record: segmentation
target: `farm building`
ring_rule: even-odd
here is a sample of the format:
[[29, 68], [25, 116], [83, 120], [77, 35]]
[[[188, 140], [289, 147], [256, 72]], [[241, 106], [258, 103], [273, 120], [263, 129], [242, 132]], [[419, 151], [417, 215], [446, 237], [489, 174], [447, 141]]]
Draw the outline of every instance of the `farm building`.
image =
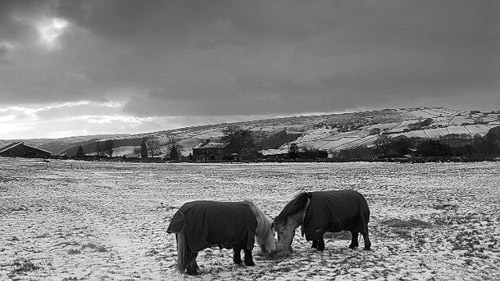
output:
[[289, 150], [287, 149], [268, 149], [260, 151], [262, 155], [265, 159], [283, 159], [288, 158]]
[[48, 158], [51, 156], [51, 152], [41, 149], [33, 147], [27, 145], [22, 142], [15, 142], [5, 147], [0, 149], [0, 156], [9, 157], [19, 157], [40, 158]]
[[227, 148], [229, 145], [228, 143], [212, 142], [207, 138], [206, 142], [199, 144], [193, 148], [193, 159], [199, 161], [216, 160], [221, 161], [228, 153]]

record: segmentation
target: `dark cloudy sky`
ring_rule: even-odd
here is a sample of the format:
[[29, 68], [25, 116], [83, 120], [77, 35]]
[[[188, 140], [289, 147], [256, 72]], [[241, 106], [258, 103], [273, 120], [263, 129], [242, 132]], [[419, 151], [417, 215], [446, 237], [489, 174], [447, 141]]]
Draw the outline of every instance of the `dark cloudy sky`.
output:
[[0, 5], [0, 139], [69, 136], [108, 133], [139, 133], [199, 124], [299, 114], [337, 112], [397, 107], [442, 106], [459, 109], [500, 110], [500, 2], [476, 0], [369, 0], [309, 1], [277, 0], [172, 0], [158, 1], [128, 0], [58, 0], [1, 0]]

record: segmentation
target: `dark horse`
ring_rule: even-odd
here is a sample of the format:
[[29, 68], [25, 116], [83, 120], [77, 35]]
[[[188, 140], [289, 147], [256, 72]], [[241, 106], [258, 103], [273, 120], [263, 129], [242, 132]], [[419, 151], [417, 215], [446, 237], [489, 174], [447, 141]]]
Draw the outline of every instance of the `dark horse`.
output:
[[233, 258], [234, 263], [241, 264], [241, 249], [245, 254], [244, 261], [247, 266], [253, 266], [252, 250], [254, 246], [255, 236], [262, 252], [267, 253], [274, 252], [276, 248], [275, 233], [270, 219], [250, 201], [234, 202], [196, 201], [184, 204], [174, 215], [166, 232], [176, 234], [178, 255], [177, 262], [178, 270], [182, 273], [186, 272], [191, 275], [199, 274], [199, 269], [196, 260], [199, 251], [214, 245], [228, 249], [232, 248], [234, 253]]
[[352, 233], [352, 240], [349, 248], [353, 249], [359, 246], [358, 239], [358, 233], [362, 233], [364, 240], [365, 250], [369, 250], [371, 246], [368, 234], [369, 210], [367, 202], [363, 196], [356, 191], [350, 190], [342, 190], [339, 191], [303, 192], [297, 195], [293, 200], [289, 202], [275, 219], [273, 225], [278, 234], [278, 243], [277, 250], [283, 252], [291, 251], [291, 244], [294, 236], [295, 230], [299, 225], [302, 225], [302, 235], [305, 235], [307, 241], [312, 241], [312, 248], [316, 248], [319, 251], [323, 251], [325, 246], [323, 236], [325, 232], [339, 232], [346, 229]]

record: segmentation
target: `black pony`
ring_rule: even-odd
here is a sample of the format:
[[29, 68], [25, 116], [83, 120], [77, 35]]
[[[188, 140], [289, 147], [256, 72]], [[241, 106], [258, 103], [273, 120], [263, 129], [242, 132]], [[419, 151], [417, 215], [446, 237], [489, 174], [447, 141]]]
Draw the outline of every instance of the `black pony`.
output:
[[241, 264], [241, 249], [245, 254], [244, 261], [247, 266], [253, 266], [252, 250], [254, 246], [255, 236], [263, 252], [268, 253], [274, 252], [276, 248], [275, 233], [270, 219], [250, 201], [236, 202], [195, 201], [184, 204], [174, 215], [166, 232], [176, 234], [178, 255], [177, 260], [178, 270], [182, 273], [186, 272], [191, 275], [199, 274], [199, 270], [196, 260], [199, 251], [211, 246], [216, 245], [222, 248], [233, 249], [234, 254], [233, 261], [237, 264]]
[[362, 233], [364, 240], [365, 250], [369, 250], [371, 246], [368, 234], [368, 225], [370, 213], [366, 199], [359, 192], [351, 190], [342, 190], [340, 191], [303, 192], [297, 195], [293, 200], [289, 202], [275, 219], [273, 223], [274, 227], [278, 234], [278, 243], [277, 250], [282, 252], [291, 251], [291, 244], [294, 236], [295, 230], [299, 225], [302, 225], [302, 235], [305, 235], [307, 241], [312, 241], [312, 248], [316, 248], [319, 251], [323, 251], [325, 246], [323, 236], [325, 232], [339, 232], [346, 229], [352, 233], [352, 240], [349, 248], [353, 249], [359, 246], [358, 239], [358, 233]]

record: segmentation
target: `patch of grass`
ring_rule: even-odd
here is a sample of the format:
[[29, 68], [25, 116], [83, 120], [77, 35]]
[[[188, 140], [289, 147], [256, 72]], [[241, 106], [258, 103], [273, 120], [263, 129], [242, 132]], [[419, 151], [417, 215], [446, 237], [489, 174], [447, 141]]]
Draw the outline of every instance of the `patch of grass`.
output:
[[[466, 215], [456, 215], [446, 216], [438, 218], [435, 219], [435, 223], [439, 225], [444, 225], [463, 224], [467, 224], [473, 222], [477, 222], [478, 220], [479, 219], [472, 214], [468, 214]], [[482, 222], [488, 219], [485, 217], [481, 217]]]
[[[6, 183], [8, 182], [13, 180], [11, 178], [7, 178], [2, 176], [0, 176], [0, 183]], [[5, 187], [5, 191], [7, 190]], [[0, 190], [2, 190], [1, 187]]]
[[340, 231], [342, 232], [338, 232], [332, 233], [334, 232], [328, 232], [324, 234], [325, 239], [326, 238], [344, 240], [350, 240], [352, 236], [350, 232], [348, 231]]
[[435, 218], [434, 223], [437, 225], [452, 225], [453, 223], [451, 219], [447, 218]]
[[83, 245], [82, 245], [81, 249], [83, 250], [87, 248], [88, 248], [96, 252], [108, 252], [108, 251], [104, 246], [93, 243], [88, 243]]
[[29, 260], [25, 259], [16, 259], [13, 263], [14, 268], [11, 272], [11, 276], [12, 275], [26, 274], [27, 272], [34, 271], [41, 269], [41, 267], [34, 264]]
[[453, 204], [436, 204], [438, 205], [434, 205], [433, 208], [437, 210], [454, 210], [458, 208], [458, 206]]
[[24, 206], [16, 206], [18, 207], [13, 207], [7, 208], [7, 211], [12, 212], [19, 212], [28, 211], [28, 207]]
[[68, 254], [72, 255], [81, 254], [81, 250], [77, 249], [69, 249], [68, 252]]
[[151, 249], [147, 251], [145, 255], [150, 257], [155, 256], [160, 254], [161, 253], [157, 250], [155, 249]]
[[407, 221], [406, 221], [399, 219], [391, 219], [383, 221], [381, 223], [390, 227], [401, 228], [418, 228], [416, 227], [424, 228], [428, 228], [432, 227], [432, 224], [418, 219], [411, 219]]
[[407, 239], [411, 239], [412, 237], [412, 236], [409, 230], [405, 229], [402, 229], [398, 228], [392, 231], [402, 238]]
[[457, 251], [465, 251], [461, 255], [465, 257], [480, 257], [484, 256], [483, 251], [489, 247], [486, 245], [482, 245], [481, 243], [483, 239], [480, 238], [480, 234], [478, 230], [472, 230], [470, 231], [461, 231], [456, 235], [454, 239], [450, 240], [451, 244], [453, 245], [452, 250]]
[[273, 268], [269, 270], [270, 273], [279, 272], [290, 272], [292, 269], [290, 267], [286, 266], [279, 268]]
[[63, 241], [65, 242], [61, 242], [54, 245], [58, 247], [60, 246], [64, 247], [69, 246], [76, 246], [81, 245], [77, 242], [71, 241]]
[[292, 254], [292, 252], [290, 251], [277, 251], [270, 254], [266, 255], [266, 259], [271, 260], [279, 260], [287, 258], [291, 256]]
[[40, 235], [39, 235], [34, 238], [36, 238], [40, 239], [41, 238], [47, 238], [51, 236], [47, 233], [45, 233]]
[[14, 242], [15, 241], [19, 241], [19, 237], [18, 239], [16, 236], [12, 236], [8, 238], [7, 237], [6, 241], [10, 241]]
[[399, 219], [390, 219], [388, 220], [382, 221], [381, 223], [389, 227], [393, 228], [392, 232], [405, 239], [409, 239], [412, 238], [411, 229], [414, 228], [428, 228], [432, 227], [432, 224], [427, 222], [421, 221], [423, 220], [413, 219], [407, 220], [407, 221]]

